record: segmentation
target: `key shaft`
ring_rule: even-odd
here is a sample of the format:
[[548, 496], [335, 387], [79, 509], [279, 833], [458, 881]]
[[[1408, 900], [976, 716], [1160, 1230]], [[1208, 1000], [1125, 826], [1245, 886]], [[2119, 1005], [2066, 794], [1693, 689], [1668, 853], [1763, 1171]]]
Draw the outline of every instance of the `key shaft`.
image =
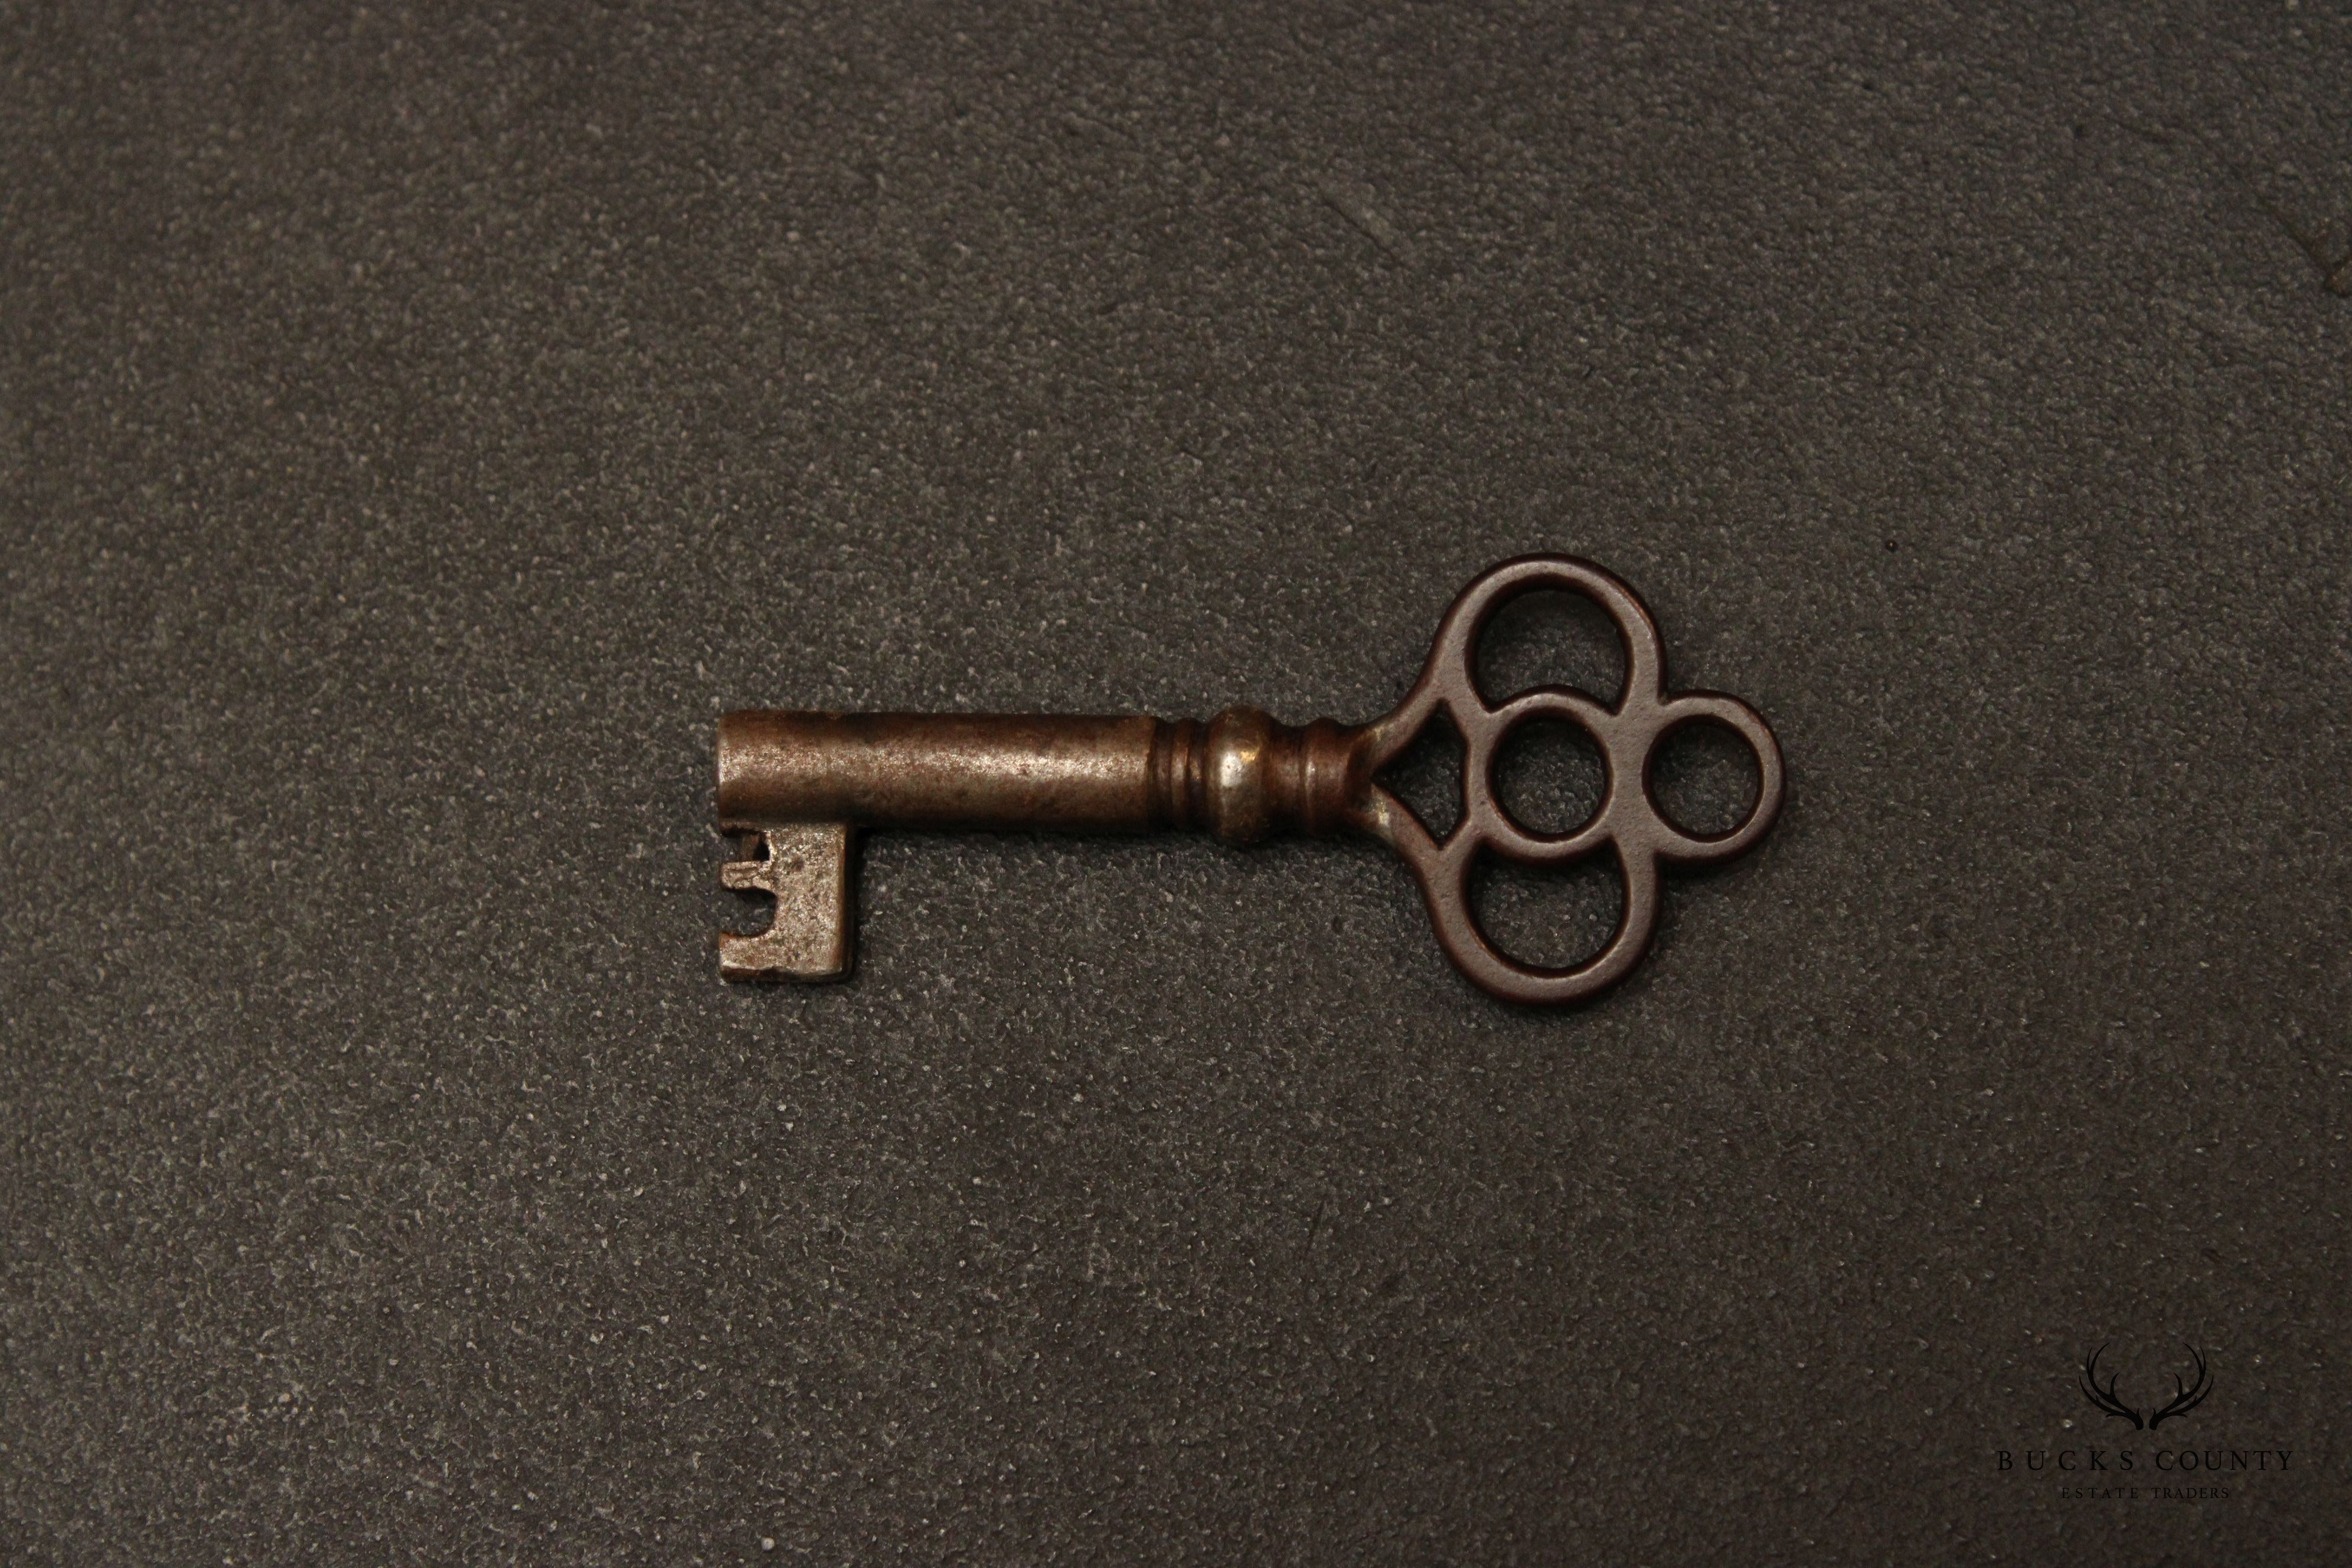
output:
[[1300, 728], [1280, 725], [1255, 708], [1233, 708], [1208, 721], [1125, 716], [848, 713], [754, 710], [730, 712], [720, 719], [717, 752], [721, 826], [745, 832], [797, 823], [843, 823], [867, 828], [1109, 831], [1203, 828], [1232, 843], [1249, 843], [1283, 830], [1326, 834], [1345, 826], [1365, 783], [1356, 760], [1363, 732], [1324, 720]]
[[720, 973], [729, 979], [820, 981], [846, 974], [853, 957], [850, 861], [857, 828], [1119, 831], [1201, 828], [1241, 845], [1283, 831], [1325, 834], [1352, 824], [1370, 793], [1361, 758], [1367, 731], [1322, 720], [1298, 729], [1276, 723], [1260, 710], [1233, 707], [1208, 722], [1143, 716], [984, 715], [739, 710], [721, 716], [716, 745], [720, 827], [756, 839], [759, 858], [728, 863], [726, 886], [772, 895], [776, 910], [766, 931], [720, 937]]

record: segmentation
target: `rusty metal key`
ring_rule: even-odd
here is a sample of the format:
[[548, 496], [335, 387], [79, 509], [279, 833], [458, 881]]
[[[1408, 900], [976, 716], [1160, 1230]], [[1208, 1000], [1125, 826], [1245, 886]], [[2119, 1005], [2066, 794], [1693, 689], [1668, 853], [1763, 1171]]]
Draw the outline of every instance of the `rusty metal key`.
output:
[[[1750, 848], [1772, 826], [1783, 796], [1782, 760], [1771, 730], [1750, 706], [1719, 692], [1667, 692], [1661, 636], [1640, 599], [1617, 577], [1577, 557], [1541, 554], [1500, 563], [1468, 585], [1445, 613], [1422, 675], [1390, 714], [1356, 727], [1321, 719], [1294, 729], [1251, 707], [1232, 707], [1207, 721], [1145, 717], [847, 713], [751, 710], [723, 714], [717, 739], [718, 817], [754, 855], [723, 865], [725, 886], [772, 894], [776, 910], [766, 931], [720, 937], [720, 972], [729, 980], [822, 981], [845, 976], [852, 963], [851, 858], [861, 828], [1119, 831], [1203, 828], [1230, 844], [1247, 845], [1281, 832], [1363, 834], [1394, 849], [1418, 881], [1441, 948], [1470, 980], [1498, 997], [1523, 1004], [1572, 1004], [1621, 981], [1645, 952], [1659, 913], [1662, 867], [1721, 861]], [[1470, 903], [1469, 875], [1482, 852], [1527, 866], [1560, 866], [1613, 850], [1623, 896], [1617, 928], [1599, 954], [1567, 969], [1527, 965], [1497, 950], [1480, 929]], [[1474, 680], [1475, 648], [1490, 618], [1510, 599], [1544, 589], [1581, 594], [1614, 623], [1626, 665], [1622, 693], [1612, 705], [1571, 687], [1542, 686], [1490, 705]], [[1523, 725], [1549, 719], [1579, 726], [1599, 749], [1605, 774], [1599, 804], [1586, 822], [1565, 833], [1538, 833], [1515, 821], [1493, 796], [1492, 768], [1505, 740]], [[1668, 821], [1651, 795], [1650, 768], [1661, 742], [1685, 725], [1719, 723], [1743, 738], [1756, 757], [1759, 789], [1745, 822], [1720, 835], [1689, 835]], [[1464, 741], [1460, 820], [1439, 839], [1379, 779], [1441, 711]]]

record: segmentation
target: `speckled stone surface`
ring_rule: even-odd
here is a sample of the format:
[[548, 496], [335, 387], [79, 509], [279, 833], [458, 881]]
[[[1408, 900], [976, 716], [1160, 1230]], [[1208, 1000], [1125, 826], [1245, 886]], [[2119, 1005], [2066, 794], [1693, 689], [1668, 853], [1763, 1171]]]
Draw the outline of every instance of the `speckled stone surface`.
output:
[[[2352, 22], [2310, 3], [2238, 10], [1618, 8], [940, 8], [0, 10], [0, 1531], [9, 1563], [1696, 1562], [2323, 1563], [2352, 1553], [2336, 1432], [2347, 1403], [2352, 399]], [[1777, 835], [1734, 871], [1677, 883], [1651, 962], [1602, 1005], [1550, 1016], [1490, 1004], [1444, 967], [1401, 870], [1368, 847], [878, 837], [864, 858], [858, 977], [810, 992], [722, 988], [709, 746], [715, 713], [737, 704], [1372, 715], [1401, 692], [1451, 591], [1490, 559], [1534, 548], [1584, 552], [1633, 581], [1664, 623], [1676, 679], [1739, 692], [1773, 718], [1793, 783]], [[2293, 1455], [2216, 1500], [2068, 1500], [2026, 1452], [2178, 1444]], [[2142, 1404], [2166, 1386], [2184, 1339], [2209, 1353], [2214, 1394], [2160, 1434], [2100, 1421], [2073, 1366], [2097, 1342]], [[1497, 894], [1538, 944], [1591, 917], [1576, 887]]]

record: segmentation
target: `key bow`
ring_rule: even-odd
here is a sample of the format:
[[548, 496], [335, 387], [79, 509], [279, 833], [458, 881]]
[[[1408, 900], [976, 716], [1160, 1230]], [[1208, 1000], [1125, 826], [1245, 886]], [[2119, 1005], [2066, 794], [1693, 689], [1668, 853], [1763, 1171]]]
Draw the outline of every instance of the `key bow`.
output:
[[[1420, 678], [1394, 710], [1362, 731], [1362, 792], [1353, 817], [1359, 828], [1391, 847], [1415, 875], [1442, 948], [1465, 974], [1493, 994], [1525, 1004], [1566, 1004], [1593, 996], [1623, 978], [1645, 952], [1659, 914], [1661, 863], [1702, 864], [1738, 856], [1770, 828], [1783, 799], [1783, 766], [1776, 739], [1760, 715], [1737, 698], [1712, 691], [1666, 692], [1662, 638], [1645, 606], [1624, 582], [1588, 561], [1568, 555], [1531, 555], [1503, 562], [1469, 584], [1446, 611]], [[1601, 952], [1577, 965], [1557, 969], [1523, 964], [1495, 948], [1470, 907], [1468, 879], [1481, 849], [1531, 867], [1569, 865], [1613, 848], [1619, 862], [1623, 905], [1617, 929]], [[1514, 598], [1544, 590], [1573, 592], [1593, 601], [1613, 623], [1625, 658], [1623, 691], [1613, 707], [1570, 686], [1538, 687], [1491, 706], [1477, 688], [1473, 664], [1480, 637], [1495, 615]], [[1583, 730], [1601, 752], [1605, 776], [1600, 804], [1587, 822], [1559, 835], [1533, 832], [1513, 820], [1492, 793], [1494, 763], [1512, 731], [1543, 718], [1563, 720]], [[1675, 731], [1703, 721], [1721, 723], [1746, 740], [1758, 760], [1759, 794], [1744, 822], [1724, 835], [1693, 836], [1673, 826], [1651, 795], [1649, 775], [1659, 745]], [[1463, 738], [1462, 816], [1441, 842], [1377, 778], [1442, 710]]]

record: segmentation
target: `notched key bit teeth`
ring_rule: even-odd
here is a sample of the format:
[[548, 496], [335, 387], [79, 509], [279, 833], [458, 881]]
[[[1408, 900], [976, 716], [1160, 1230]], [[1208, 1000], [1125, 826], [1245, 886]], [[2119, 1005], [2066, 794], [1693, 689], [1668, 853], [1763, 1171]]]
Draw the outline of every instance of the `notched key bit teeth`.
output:
[[733, 890], [768, 892], [774, 900], [773, 918], [766, 931], [748, 935], [722, 933], [719, 940], [719, 969], [723, 979], [815, 983], [846, 976], [852, 958], [849, 895], [849, 864], [852, 831], [847, 823], [800, 823], [761, 826], [733, 826], [731, 830], [749, 834], [760, 854], [754, 858], [729, 860], [720, 867], [721, 884]]

